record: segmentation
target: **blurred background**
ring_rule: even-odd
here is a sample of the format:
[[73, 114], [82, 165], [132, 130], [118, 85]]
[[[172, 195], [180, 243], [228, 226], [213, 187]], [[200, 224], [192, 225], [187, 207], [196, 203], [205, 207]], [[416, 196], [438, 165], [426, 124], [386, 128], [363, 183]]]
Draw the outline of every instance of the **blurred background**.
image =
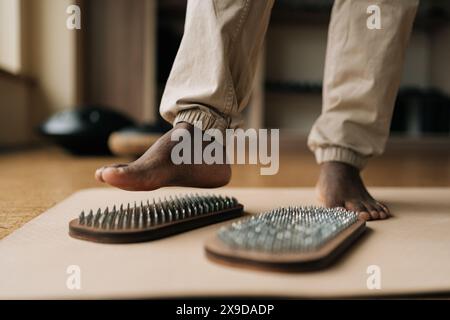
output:
[[[182, 35], [186, 3], [184, 0], [91, 0], [87, 1], [53, 0], [0, 0], [0, 143], [1, 147], [25, 145], [37, 140], [35, 128], [55, 112], [95, 105], [107, 107], [125, 114], [138, 123], [156, 124], [160, 119], [157, 111], [160, 98]], [[275, 6], [255, 85], [254, 97], [247, 111], [247, 126], [281, 128], [284, 132], [305, 137], [320, 111], [322, 79], [328, 22], [333, 0], [277, 0]], [[450, 137], [450, 58], [449, 2], [445, 1], [422, 1], [407, 55], [402, 85], [392, 126], [394, 135], [408, 137]], [[74, 2], [81, 7], [82, 30], [66, 29], [67, 7]]]
[[[0, 214], [0, 238], [2, 228], [8, 230], [31, 215], [36, 214], [76, 190], [99, 185], [92, 179], [95, 168], [107, 163], [129, 161], [168, 128], [158, 113], [159, 102], [183, 33], [186, 0], [0, 0], [0, 193], [5, 201]], [[314, 186], [318, 170], [312, 156], [305, 147], [306, 137], [321, 108], [321, 92], [328, 23], [333, 0], [276, 0], [264, 48], [260, 58], [252, 99], [245, 115], [247, 128], [281, 128], [281, 168], [277, 176], [260, 176], [258, 168], [239, 166], [231, 182], [231, 186]], [[422, 0], [407, 54], [401, 89], [397, 99], [391, 135], [385, 156], [372, 160], [364, 174], [369, 186], [450, 186], [450, 1]], [[74, 3], [81, 8], [81, 30], [69, 30], [65, 25], [70, 14], [65, 10]], [[111, 140], [112, 130], [123, 133]], [[108, 155], [111, 146], [119, 157]], [[27, 194], [28, 201], [24, 202], [23, 194]]]

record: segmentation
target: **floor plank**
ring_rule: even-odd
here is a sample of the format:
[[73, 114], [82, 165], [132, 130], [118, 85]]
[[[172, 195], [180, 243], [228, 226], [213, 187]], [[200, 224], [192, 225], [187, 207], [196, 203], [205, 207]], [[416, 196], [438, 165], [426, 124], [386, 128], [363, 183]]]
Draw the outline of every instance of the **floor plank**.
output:
[[[96, 168], [109, 163], [123, 162], [130, 159], [119, 159], [111, 157], [75, 157], [57, 148], [51, 147], [45, 147], [0, 154], [0, 239], [7, 235], [58, 202], [80, 189], [106, 186], [95, 181], [93, 175]], [[450, 148], [401, 148], [397, 146], [389, 148], [384, 156], [373, 159], [363, 173], [364, 179], [369, 186], [406, 186], [410, 187], [441, 186], [450, 186]], [[314, 186], [318, 173], [318, 168], [311, 153], [299, 142], [294, 149], [291, 143], [280, 146], [280, 168], [278, 174], [271, 176], [260, 176], [260, 166], [252, 165], [234, 165], [233, 170], [233, 176], [230, 186], [237, 187], [307, 187]]]

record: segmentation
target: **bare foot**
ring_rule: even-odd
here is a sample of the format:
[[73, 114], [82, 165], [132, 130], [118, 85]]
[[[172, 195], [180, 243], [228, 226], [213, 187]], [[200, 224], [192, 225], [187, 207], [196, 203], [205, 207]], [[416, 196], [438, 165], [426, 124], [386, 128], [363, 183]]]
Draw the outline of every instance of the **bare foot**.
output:
[[343, 207], [349, 210], [354, 211], [359, 213], [361, 218], [368, 220], [386, 219], [391, 215], [386, 205], [379, 202], [372, 197], [367, 190], [360, 176], [358, 169], [350, 165], [339, 162], [326, 162], [321, 165], [321, 170], [317, 186], [320, 198], [326, 207]]
[[171, 150], [179, 141], [171, 141], [171, 135], [173, 131], [179, 128], [187, 129], [192, 135], [194, 128], [192, 125], [185, 123], [179, 123], [170, 131], [164, 135], [153, 145], [137, 160], [132, 163], [106, 166], [101, 168], [96, 171], [95, 176], [97, 180], [125, 190], [136, 191], [148, 191], [168, 186], [178, 186], [208, 188], [213, 188], [222, 186], [227, 184], [231, 177], [231, 167], [227, 164], [185, 164], [175, 165], [171, 159]]

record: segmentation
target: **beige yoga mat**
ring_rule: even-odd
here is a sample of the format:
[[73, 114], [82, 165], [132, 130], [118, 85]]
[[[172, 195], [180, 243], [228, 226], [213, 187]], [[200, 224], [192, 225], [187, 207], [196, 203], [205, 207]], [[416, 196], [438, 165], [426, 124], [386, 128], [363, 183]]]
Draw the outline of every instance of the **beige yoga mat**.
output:
[[[0, 298], [147, 298], [180, 297], [246, 297], [250, 296], [267, 297], [322, 298], [380, 296], [440, 293], [450, 293], [450, 188], [424, 188], [416, 189], [394, 188], [375, 188], [371, 190], [375, 196], [389, 204], [395, 217], [385, 221], [369, 222], [365, 235], [331, 267], [317, 272], [283, 274], [232, 268], [210, 262], [204, 255], [203, 246], [204, 240], [210, 236], [219, 228], [220, 224], [207, 227], [153, 242], [125, 245], [111, 245], [92, 243], [73, 239], [68, 236], [68, 222], [77, 215], [81, 209], [93, 208], [190, 191], [186, 189], [171, 188], [145, 193], [135, 193], [106, 189], [94, 189], [78, 192], [33, 220], [0, 242]], [[313, 189], [291, 189], [220, 189], [213, 192], [235, 196], [244, 204], [248, 213], [255, 213], [279, 206], [316, 204]], [[81, 290], [72, 290], [67, 287], [67, 268], [72, 265], [79, 266]], [[376, 265], [380, 273], [380, 289], [367, 289], [367, 268]]]

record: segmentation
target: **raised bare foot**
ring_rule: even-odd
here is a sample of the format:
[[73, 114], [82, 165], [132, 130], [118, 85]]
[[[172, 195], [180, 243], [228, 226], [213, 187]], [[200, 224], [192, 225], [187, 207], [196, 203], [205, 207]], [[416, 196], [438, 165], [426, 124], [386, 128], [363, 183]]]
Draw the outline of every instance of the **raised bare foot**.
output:
[[164, 135], [154, 144], [137, 160], [132, 163], [106, 166], [101, 168], [96, 171], [95, 176], [97, 180], [125, 190], [136, 191], [148, 191], [168, 186], [200, 187], [201, 188], [213, 188], [222, 186], [228, 183], [231, 177], [231, 167], [227, 164], [182, 164], [176, 165], [172, 162], [171, 155], [172, 149], [179, 141], [171, 141], [171, 135], [174, 130], [179, 129], [186, 129], [193, 135], [194, 127], [186, 123], [178, 123], [173, 129]]
[[321, 170], [317, 186], [320, 198], [326, 207], [342, 207], [359, 213], [361, 218], [368, 220], [386, 219], [391, 215], [387, 206], [376, 200], [369, 194], [362, 180], [358, 169], [350, 165], [339, 162], [326, 162], [321, 165]]

